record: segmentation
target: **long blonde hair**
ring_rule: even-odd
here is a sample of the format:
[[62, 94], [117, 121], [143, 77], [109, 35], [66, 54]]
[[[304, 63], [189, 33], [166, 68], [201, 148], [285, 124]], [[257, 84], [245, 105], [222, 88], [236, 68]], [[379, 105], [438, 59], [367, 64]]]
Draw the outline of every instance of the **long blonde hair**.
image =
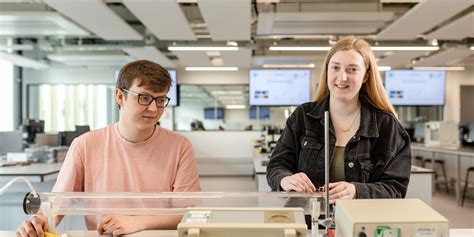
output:
[[336, 52], [343, 50], [354, 50], [362, 56], [366, 66], [368, 75], [368, 79], [362, 86], [359, 93], [359, 97], [366, 97], [367, 101], [377, 108], [388, 112], [397, 118], [397, 115], [393, 106], [390, 102], [385, 91], [382, 80], [379, 73], [374, 55], [369, 45], [365, 40], [357, 38], [353, 36], [349, 36], [341, 39], [334, 45], [328, 53], [325, 59], [318, 87], [316, 92], [315, 101], [320, 101], [329, 94], [329, 91], [327, 83], [327, 73], [329, 61]]

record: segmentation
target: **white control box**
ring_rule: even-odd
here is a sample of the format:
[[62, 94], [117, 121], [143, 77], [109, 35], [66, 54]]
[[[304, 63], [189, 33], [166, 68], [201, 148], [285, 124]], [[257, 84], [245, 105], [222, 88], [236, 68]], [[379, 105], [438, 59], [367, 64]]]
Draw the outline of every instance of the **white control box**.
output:
[[304, 211], [302, 208], [188, 208], [178, 226], [179, 237], [213, 237], [228, 236], [235, 237], [239, 236], [246, 237], [307, 237], [307, 225], [305, 224]]
[[448, 237], [449, 230], [448, 227], [448, 220], [422, 201], [418, 199], [358, 199], [353, 200], [339, 200], [336, 204], [335, 220], [336, 224], [336, 237], [356, 236], [393, 237], [411, 236], [416, 237]]

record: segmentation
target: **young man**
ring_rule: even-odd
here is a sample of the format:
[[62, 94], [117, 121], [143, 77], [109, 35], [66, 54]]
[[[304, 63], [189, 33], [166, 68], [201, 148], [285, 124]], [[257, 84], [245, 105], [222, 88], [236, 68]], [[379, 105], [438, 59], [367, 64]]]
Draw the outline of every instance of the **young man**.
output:
[[[144, 60], [140, 60], [125, 65], [120, 72], [115, 91], [115, 98], [120, 110], [120, 118], [118, 122], [101, 129], [86, 133], [73, 141], [52, 192], [174, 192], [201, 191], [192, 146], [186, 138], [156, 125], [169, 101], [166, 95], [171, 85], [171, 79], [168, 72], [158, 64]], [[127, 216], [108, 215], [104, 216], [85, 216], [87, 229], [97, 229], [100, 234], [109, 234], [118, 235], [131, 233], [147, 229], [175, 229], [181, 217], [177, 216]], [[26, 221], [17, 229], [17, 236], [42, 236], [47, 227], [46, 218], [42, 216], [35, 216], [30, 221]], [[61, 221], [62, 217], [58, 217], [56, 223]]]

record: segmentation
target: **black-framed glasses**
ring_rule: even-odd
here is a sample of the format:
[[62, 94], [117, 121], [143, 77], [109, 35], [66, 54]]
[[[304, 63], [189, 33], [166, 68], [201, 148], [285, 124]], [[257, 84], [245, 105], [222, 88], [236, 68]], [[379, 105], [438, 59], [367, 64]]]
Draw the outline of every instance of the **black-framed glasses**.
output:
[[146, 106], [148, 106], [154, 101], [156, 102], [156, 106], [162, 108], [166, 107], [169, 104], [170, 98], [166, 96], [164, 97], [154, 97], [150, 95], [142, 94], [137, 93], [127, 89], [121, 88], [122, 91], [132, 94], [138, 97], [138, 104]]

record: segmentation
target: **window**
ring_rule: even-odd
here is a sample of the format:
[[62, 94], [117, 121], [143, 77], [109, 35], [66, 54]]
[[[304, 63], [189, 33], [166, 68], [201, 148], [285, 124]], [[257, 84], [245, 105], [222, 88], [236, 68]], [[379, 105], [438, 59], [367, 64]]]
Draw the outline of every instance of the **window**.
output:
[[74, 131], [76, 125], [89, 125], [91, 129], [95, 129], [104, 127], [118, 119], [117, 112], [118, 108], [115, 104], [114, 93], [115, 85], [97, 85], [89, 84], [71, 85], [59, 84], [55, 85], [47, 84], [41, 85], [29, 85], [28, 90], [28, 118], [33, 119], [40, 119], [45, 121], [45, 132], [70, 131]]
[[14, 79], [13, 72], [14, 68], [13, 64], [7, 61], [0, 59], [0, 81], [2, 86], [2, 90], [0, 93], [0, 110], [5, 115], [0, 117], [0, 131], [13, 131], [14, 129]]

